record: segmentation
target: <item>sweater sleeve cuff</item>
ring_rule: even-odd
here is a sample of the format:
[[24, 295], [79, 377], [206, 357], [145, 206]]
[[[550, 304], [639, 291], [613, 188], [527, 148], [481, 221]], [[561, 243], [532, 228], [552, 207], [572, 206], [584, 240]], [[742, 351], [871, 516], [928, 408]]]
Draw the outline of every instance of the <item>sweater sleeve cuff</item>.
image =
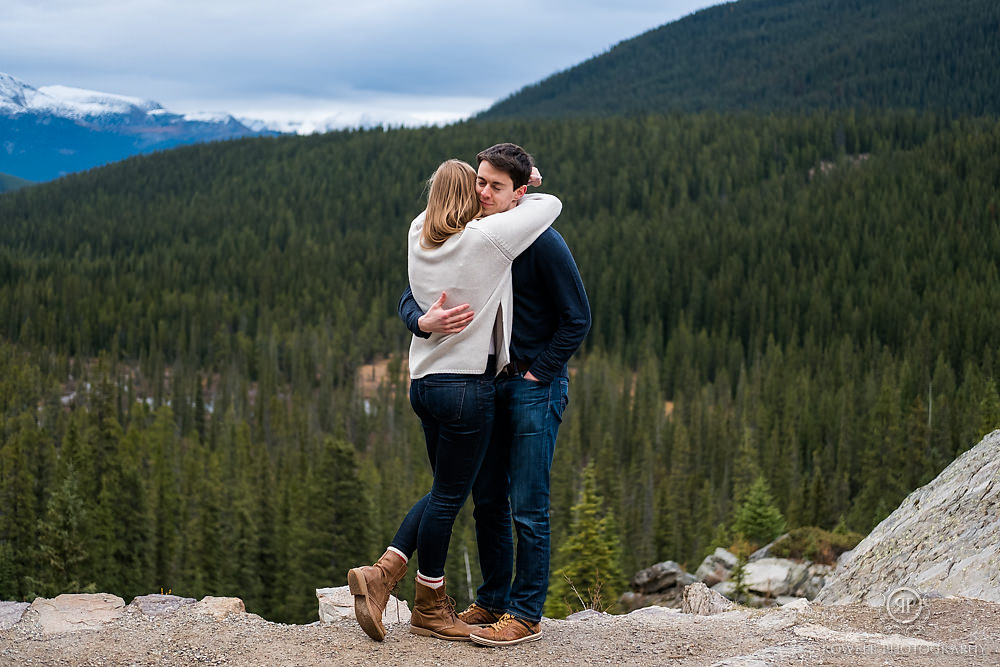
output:
[[554, 372], [540, 359], [536, 359], [527, 372], [530, 372], [540, 383], [547, 384], [551, 383], [555, 378], [558, 372], [558, 368], [556, 372]]
[[430, 337], [431, 333], [422, 331], [419, 327], [418, 321], [420, 316], [415, 314], [409, 314], [406, 324], [408, 329], [417, 337], [425, 339]]

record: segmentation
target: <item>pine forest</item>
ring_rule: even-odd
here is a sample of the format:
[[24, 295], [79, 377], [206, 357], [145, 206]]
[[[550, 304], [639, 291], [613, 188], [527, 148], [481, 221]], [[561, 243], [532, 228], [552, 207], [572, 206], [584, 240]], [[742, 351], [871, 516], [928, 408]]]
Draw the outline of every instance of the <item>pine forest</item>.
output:
[[[558, 604], [567, 598], [557, 574], [604, 567], [609, 597], [637, 570], [670, 558], [692, 569], [715, 547], [733, 544], [744, 499], [767, 496], [787, 526], [866, 533], [904, 498], [1000, 423], [1000, 220], [1000, 123], [993, 119], [901, 111], [818, 111], [792, 114], [703, 113], [567, 120], [465, 122], [442, 128], [353, 130], [312, 136], [248, 139], [168, 150], [0, 196], [0, 599], [19, 600], [68, 592], [237, 596], [265, 619], [301, 623], [316, 620], [315, 588], [344, 585], [346, 570], [380, 555], [408, 507], [431, 486], [421, 430], [408, 402], [405, 357], [410, 337], [395, 311], [406, 282], [407, 223], [423, 208], [424, 183], [438, 163], [453, 156], [472, 162], [478, 149], [511, 140], [532, 151], [545, 178], [544, 189], [565, 202], [557, 226], [576, 257], [593, 308], [593, 329], [571, 364], [570, 396], [552, 469], [553, 596]], [[456, 524], [448, 562], [449, 591], [463, 607], [479, 580], [471, 506]], [[580, 547], [586, 519], [602, 550]], [[399, 593], [412, 600], [412, 574]]]

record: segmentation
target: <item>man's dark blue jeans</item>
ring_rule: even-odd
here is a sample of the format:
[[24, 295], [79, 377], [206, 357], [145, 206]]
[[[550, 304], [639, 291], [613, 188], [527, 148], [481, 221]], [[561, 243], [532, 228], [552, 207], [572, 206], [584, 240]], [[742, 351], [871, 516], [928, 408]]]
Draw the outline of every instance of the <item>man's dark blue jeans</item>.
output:
[[453, 523], [469, 494], [488, 448], [494, 421], [495, 394], [494, 367], [492, 363], [483, 375], [436, 374], [413, 380], [410, 387], [410, 403], [421, 421], [434, 478], [431, 490], [410, 509], [390, 544], [410, 557], [415, 548], [418, 552], [420, 573], [429, 577], [443, 576]]
[[[496, 382], [497, 402], [493, 436], [479, 475], [473, 488], [474, 510], [480, 563], [484, 580], [477, 593], [477, 604], [492, 611], [505, 611], [531, 622], [540, 622], [549, 583], [550, 539], [549, 505], [550, 497], [550, 473], [557, 433], [568, 398], [568, 379], [559, 376], [550, 383], [538, 383], [516, 375], [512, 377], [498, 377]], [[511, 530], [511, 518], [517, 533], [516, 577], [511, 585], [514, 546]]]

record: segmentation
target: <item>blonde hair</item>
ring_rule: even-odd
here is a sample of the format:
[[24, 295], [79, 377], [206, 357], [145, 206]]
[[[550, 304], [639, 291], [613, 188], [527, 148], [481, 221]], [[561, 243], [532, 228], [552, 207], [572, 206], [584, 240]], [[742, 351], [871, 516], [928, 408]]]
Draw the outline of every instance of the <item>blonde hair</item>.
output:
[[421, 235], [421, 246], [428, 249], [436, 248], [445, 242], [450, 236], [463, 230], [467, 223], [481, 215], [482, 209], [475, 186], [477, 174], [469, 164], [457, 159], [446, 160], [439, 166], [428, 182], [429, 189], [427, 209]]

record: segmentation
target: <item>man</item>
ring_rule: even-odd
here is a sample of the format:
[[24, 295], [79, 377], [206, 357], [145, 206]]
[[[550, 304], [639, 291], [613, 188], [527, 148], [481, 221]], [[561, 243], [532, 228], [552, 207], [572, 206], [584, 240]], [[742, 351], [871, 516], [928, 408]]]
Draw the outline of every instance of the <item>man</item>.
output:
[[[473, 489], [478, 548], [483, 579], [475, 602], [459, 616], [467, 624], [483, 626], [470, 636], [473, 642], [494, 646], [506, 646], [539, 639], [542, 613], [548, 586], [550, 553], [549, 478], [558, 428], [568, 400], [568, 360], [579, 347], [590, 328], [591, 314], [585, 290], [572, 254], [560, 234], [551, 227], [513, 262], [514, 313], [510, 349], [511, 362], [496, 378], [496, 416], [492, 440]], [[478, 154], [477, 189], [485, 216], [514, 208], [529, 185], [541, 184], [530, 155], [512, 143], [494, 145]], [[407, 288], [399, 303], [399, 315], [413, 334], [425, 337], [433, 333], [447, 334], [460, 332], [474, 317], [466, 304], [444, 309], [446, 293], [424, 314]], [[517, 533], [516, 577], [511, 585], [514, 546], [511, 531], [511, 517]]]

